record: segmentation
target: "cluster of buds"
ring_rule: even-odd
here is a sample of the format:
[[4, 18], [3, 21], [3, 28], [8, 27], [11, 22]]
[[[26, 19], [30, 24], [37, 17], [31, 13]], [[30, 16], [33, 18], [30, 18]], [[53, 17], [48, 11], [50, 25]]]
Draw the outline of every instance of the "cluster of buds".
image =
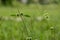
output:
[[0, 16], [0, 20], [14, 20], [20, 22], [18, 21], [22, 21], [21, 17], [31, 17], [28, 15], [23, 15], [23, 13], [14, 15], [6, 16]]
[[49, 18], [48, 13], [46, 13], [41, 16], [36, 17], [37, 22], [38, 21], [47, 20], [48, 22]]

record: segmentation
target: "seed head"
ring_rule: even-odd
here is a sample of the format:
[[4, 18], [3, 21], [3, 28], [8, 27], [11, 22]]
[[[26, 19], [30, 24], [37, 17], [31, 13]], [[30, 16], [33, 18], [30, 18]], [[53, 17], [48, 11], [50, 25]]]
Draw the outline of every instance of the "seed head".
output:
[[32, 40], [32, 37], [27, 37], [26, 40]]
[[19, 14], [22, 16], [23, 16], [23, 13]]
[[49, 28], [52, 30], [54, 30], [54, 27]]

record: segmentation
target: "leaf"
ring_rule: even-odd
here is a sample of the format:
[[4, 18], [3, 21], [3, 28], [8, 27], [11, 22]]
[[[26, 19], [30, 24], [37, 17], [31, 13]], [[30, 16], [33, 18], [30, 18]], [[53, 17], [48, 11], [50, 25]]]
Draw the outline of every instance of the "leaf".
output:
[[15, 15], [10, 15], [13, 16], [17, 16]]
[[26, 17], [31, 17], [28, 15], [23, 15]]

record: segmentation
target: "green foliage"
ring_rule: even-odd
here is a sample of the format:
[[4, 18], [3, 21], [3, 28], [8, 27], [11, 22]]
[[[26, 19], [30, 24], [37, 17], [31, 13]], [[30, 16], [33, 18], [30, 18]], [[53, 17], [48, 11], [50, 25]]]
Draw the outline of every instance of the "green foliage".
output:
[[12, 0], [1, 0], [1, 3], [4, 5], [12, 5]]
[[7, 4], [12, 5], [12, 1], [14, 0], [7, 0]]
[[6, 5], [6, 0], [1, 0], [2, 4], [5, 5]]
[[[56, 6], [58, 5], [44, 5], [46, 6], [41, 5], [35, 6], [37, 5], [31, 5], [29, 6], [31, 7], [27, 6], [21, 5], [23, 6], [19, 6], [19, 9], [22, 11], [19, 11], [24, 13], [22, 14], [16, 13], [19, 15], [17, 16], [22, 15], [23, 17], [23, 21], [19, 22], [17, 22], [13, 20], [0, 20], [0, 40], [60, 40], [60, 5]], [[13, 18], [15, 16], [18, 17], [15, 15], [17, 10], [14, 6], [14, 8], [8, 7], [0, 7], [0, 14], [1, 12], [0, 16], [8, 16], [8, 18], [10, 14]], [[36, 20], [37, 15], [38, 16], [42, 16], [43, 18], [43, 20], [39, 21]], [[48, 12], [48, 14], [44, 13], [47, 12]], [[45, 10], [47, 11], [42, 11]], [[38, 7], [40, 8], [37, 8]], [[44, 8], [43, 9], [43, 7], [44, 7]], [[23, 9], [20, 9], [21, 8]], [[11, 11], [11, 9], [12, 9], [12, 10]], [[54, 14], [53, 15], [53, 13], [54, 13]], [[29, 16], [30, 16], [30, 17], [29, 18]], [[50, 20], [47, 20], [48, 19]]]

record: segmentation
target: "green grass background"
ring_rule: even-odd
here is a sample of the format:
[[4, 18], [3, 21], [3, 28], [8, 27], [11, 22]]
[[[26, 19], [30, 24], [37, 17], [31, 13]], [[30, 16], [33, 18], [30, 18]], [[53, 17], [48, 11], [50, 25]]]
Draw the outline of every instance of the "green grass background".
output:
[[[6, 20], [0, 20], [0, 40], [26, 40], [27, 39], [28, 40], [29, 38], [27, 39], [27, 37], [33, 37], [31, 38], [32, 40], [60, 40], [60, 4], [56, 5], [56, 4], [49, 4], [49, 5], [30, 4], [30, 5], [19, 4], [17, 5], [15, 4], [13, 7], [7, 6], [4, 7], [4, 6], [0, 6], [0, 16], [9, 16], [13, 14], [17, 14], [18, 13], [18, 9], [20, 10], [21, 13], [23, 13], [23, 14], [27, 14], [27, 15], [33, 16], [31, 18], [33, 18], [33, 20], [32, 21], [30, 21], [30, 18], [26, 18], [24, 21], [27, 28], [27, 31], [26, 31], [26, 28], [24, 26], [22, 22], [11, 21], [11, 20], [6, 21]], [[48, 16], [49, 16], [50, 20], [48, 21], [45, 20], [40, 22], [40, 21], [37, 21], [34, 19], [34, 15], [35, 17], [43, 15], [46, 12], [48, 13]], [[55, 27], [55, 29], [53, 31], [50, 30], [50, 27]], [[48, 26], [48, 29], [47, 29]], [[17, 9], [17, 8], [19, 8]], [[54, 31], [55, 30], [55, 32]], [[28, 34], [27, 34], [28, 33]]]

